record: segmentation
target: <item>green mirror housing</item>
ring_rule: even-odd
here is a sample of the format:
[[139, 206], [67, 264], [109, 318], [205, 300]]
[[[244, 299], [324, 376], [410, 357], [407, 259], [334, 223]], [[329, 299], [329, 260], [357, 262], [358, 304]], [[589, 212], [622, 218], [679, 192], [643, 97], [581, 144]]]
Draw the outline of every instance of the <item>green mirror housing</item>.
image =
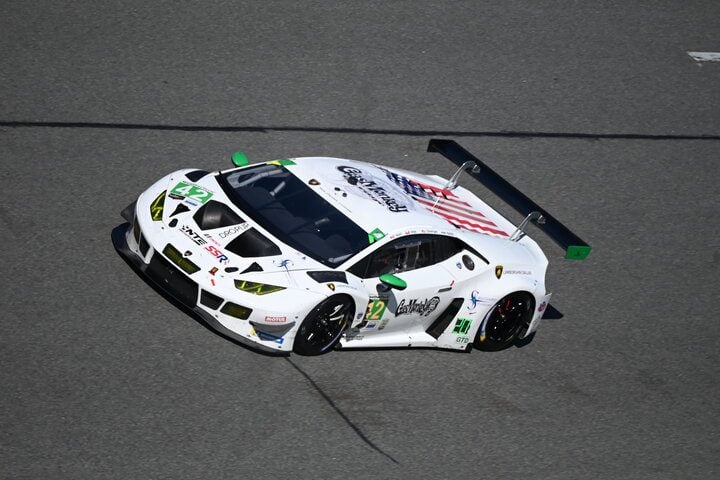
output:
[[249, 161], [247, 157], [244, 152], [240, 151], [235, 151], [237, 152], [232, 153], [231, 158], [233, 164], [237, 167], [241, 167], [245, 166], [249, 164]]
[[392, 288], [399, 290], [403, 290], [407, 288], [407, 283], [400, 278], [392, 274], [384, 274], [379, 277], [380, 282], [387, 287]]

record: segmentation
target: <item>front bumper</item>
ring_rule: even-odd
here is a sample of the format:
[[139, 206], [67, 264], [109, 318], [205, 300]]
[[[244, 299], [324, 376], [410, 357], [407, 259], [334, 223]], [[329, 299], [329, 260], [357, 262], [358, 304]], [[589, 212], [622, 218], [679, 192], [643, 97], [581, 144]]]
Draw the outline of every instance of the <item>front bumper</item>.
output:
[[159, 290], [203, 320], [209, 327], [223, 335], [254, 350], [275, 355], [288, 355], [289, 352], [274, 349], [234, 332], [223, 325], [214, 317], [197, 305], [199, 286], [166, 260], [158, 253], [154, 252], [147, 264], [128, 247], [127, 236], [131, 228], [129, 223], [125, 223], [113, 229], [111, 237], [114, 246], [117, 251], [136, 272]]

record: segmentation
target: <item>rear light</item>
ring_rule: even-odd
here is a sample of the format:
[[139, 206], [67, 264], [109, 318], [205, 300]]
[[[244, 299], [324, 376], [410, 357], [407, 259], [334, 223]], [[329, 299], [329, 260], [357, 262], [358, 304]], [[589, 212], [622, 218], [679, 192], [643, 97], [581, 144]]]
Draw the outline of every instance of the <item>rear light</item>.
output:
[[231, 316], [244, 320], [248, 319], [251, 313], [252, 313], [252, 309], [230, 302], [227, 302], [220, 311], [225, 314]]
[[183, 256], [182, 253], [170, 244], [166, 244], [168, 245], [163, 249], [163, 254], [174, 263], [184, 271], [189, 274], [192, 274], [200, 270], [200, 268], [192, 262]]

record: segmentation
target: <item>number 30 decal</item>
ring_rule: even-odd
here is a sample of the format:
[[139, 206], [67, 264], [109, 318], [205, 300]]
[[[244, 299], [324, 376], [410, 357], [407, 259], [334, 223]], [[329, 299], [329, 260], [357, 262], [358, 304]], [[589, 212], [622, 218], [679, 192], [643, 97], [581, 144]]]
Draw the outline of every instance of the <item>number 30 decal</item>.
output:
[[371, 299], [368, 305], [365, 317], [366, 320], [380, 320], [385, 312], [387, 305], [387, 299], [375, 298], [377, 299]]
[[204, 204], [208, 200], [212, 197], [212, 193], [200, 187], [183, 182], [179, 182], [171, 191], [172, 194], [180, 195], [199, 202]]

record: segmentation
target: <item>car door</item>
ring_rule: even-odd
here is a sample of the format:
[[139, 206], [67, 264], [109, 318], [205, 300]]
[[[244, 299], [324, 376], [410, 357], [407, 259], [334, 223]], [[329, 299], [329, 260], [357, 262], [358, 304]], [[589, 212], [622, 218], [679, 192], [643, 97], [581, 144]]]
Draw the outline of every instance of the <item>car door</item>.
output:
[[[433, 235], [410, 235], [392, 241], [373, 252], [349, 269], [351, 273], [360, 277], [370, 297], [364, 320], [360, 327], [360, 333], [366, 341], [381, 335], [393, 344], [408, 343], [411, 333], [424, 331], [436, 316], [446, 308], [452, 300], [451, 288], [455, 280], [449, 270], [436, 262]], [[408, 286], [403, 290], [386, 287], [380, 280], [382, 274], [391, 274], [403, 280]]]

